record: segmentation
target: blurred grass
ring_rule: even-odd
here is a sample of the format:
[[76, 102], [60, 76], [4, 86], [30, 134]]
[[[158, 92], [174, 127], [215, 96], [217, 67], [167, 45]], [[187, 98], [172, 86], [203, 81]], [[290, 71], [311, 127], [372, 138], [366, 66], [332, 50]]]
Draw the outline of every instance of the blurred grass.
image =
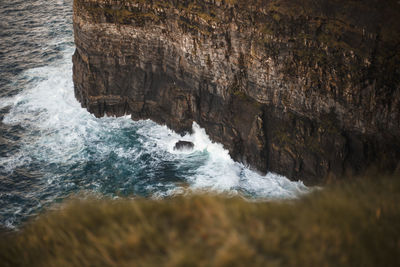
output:
[[26, 224], [20, 232], [0, 236], [0, 266], [227, 266], [400, 266], [400, 177], [375, 178], [357, 179], [329, 186], [294, 201], [266, 202], [249, 202], [239, 198], [226, 198], [222, 196], [197, 195], [160, 200], [76, 200], [69, 200], [59, 209], [42, 214], [38, 219]]

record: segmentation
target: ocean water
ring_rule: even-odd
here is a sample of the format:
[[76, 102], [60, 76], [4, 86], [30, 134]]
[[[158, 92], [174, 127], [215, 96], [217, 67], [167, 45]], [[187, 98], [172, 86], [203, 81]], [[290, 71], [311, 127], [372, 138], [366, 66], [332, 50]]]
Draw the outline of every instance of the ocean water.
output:
[[[260, 175], [241, 164], [233, 161], [222, 145], [211, 142], [204, 130], [194, 123], [192, 135], [181, 136], [168, 129], [149, 120], [133, 121], [128, 116], [119, 118], [109, 117], [98, 119], [81, 107], [74, 97], [71, 57], [74, 51], [72, 23], [72, 0], [1, 0], [0, 5], [0, 198], [0, 225], [9, 228], [15, 228], [28, 219], [35, 216], [46, 207], [76, 193], [115, 197], [119, 196], [161, 198], [194, 190], [204, 190], [242, 196], [251, 199], [271, 199], [294, 198], [310, 190], [300, 182], [293, 182], [282, 176], [271, 173]], [[195, 143], [192, 151], [173, 151], [173, 145], [180, 140], [187, 140]]]

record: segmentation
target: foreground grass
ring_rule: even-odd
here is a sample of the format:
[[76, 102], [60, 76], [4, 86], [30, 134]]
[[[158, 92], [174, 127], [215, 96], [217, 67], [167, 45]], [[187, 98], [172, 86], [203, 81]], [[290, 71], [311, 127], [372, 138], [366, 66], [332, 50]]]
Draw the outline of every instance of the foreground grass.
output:
[[215, 196], [202, 196], [180, 197], [160, 201], [150, 200], [70, 200], [61, 209], [41, 215], [39, 219], [28, 224], [19, 233], [3, 235], [0, 240], [0, 265], [5, 266], [166, 266], [369, 266], [400, 266], [400, 177], [353, 181], [329, 187], [311, 194], [296, 201], [253, 203], [237, 198], [226, 198]]

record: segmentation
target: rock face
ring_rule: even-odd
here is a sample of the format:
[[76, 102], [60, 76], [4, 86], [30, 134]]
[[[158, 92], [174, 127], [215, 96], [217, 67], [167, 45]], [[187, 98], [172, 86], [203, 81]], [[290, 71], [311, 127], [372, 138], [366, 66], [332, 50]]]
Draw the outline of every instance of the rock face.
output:
[[181, 141], [183, 140], [179, 141], [175, 144], [174, 149], [175, 150], [192, 150], [194, 148], [194, 144], [192, 142], [186, 141]]
[[203, 127], [214, 141], [222, 143], [234, 159], [245, 163], [262, 172], [271, 171], [308, 182], [318, 182], [326, 178], [361, 173], [371, 165], [391, 172], [399, 166], [400, 152], [400, 9], [399, 1], [297, 0], [224, 0], [74, 0], [74, 24], [76, 51], [73, 57], [75, 93], [82, 105], [97, 116], [131, 114], [133, 119], [150, 119], [168, 126], [180, 133], [190, 131], [193, 120]]

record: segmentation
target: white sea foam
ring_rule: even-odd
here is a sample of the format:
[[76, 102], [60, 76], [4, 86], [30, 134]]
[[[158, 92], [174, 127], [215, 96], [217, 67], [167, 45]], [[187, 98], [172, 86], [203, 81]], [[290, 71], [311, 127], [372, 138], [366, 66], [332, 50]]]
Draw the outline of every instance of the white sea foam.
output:
[[[27, 71], [23, 73], [33, 81], [24, 91], [12, 98], [0, 99], [0, 107], [11, 106], [10, 112], [5, 116], [3, 122], [10, 125], [20, 125], [24, 128], [26, 133], [21, 138], [22, 147], [16, 152], [11, 153], [8, 158], [0, 159], [0, 165], [10, 172], [32, 161], [41, 161], [47, 164], [72, 165], [79, 162], [85, 161], [89, 158], [100, 161], [107, 159], [112, 151], [119, 159], [131, 162], [132, 166], [128, 164], [125, 168], [133, 168], [143, 153], [149, 153], [161, 160], [149, 162], [156, 168], [161, 161], [174, 161], [178, 166], [193, 166], [188, 163], [196, 162], [185, 179], [191, 189], [205, 189], [219, 192], [238, 193], [265, 198], [293, 198], [309, 190], [300, 182], [293, 182], [282, 176], [270, 173], [266, 175], [260, 175], [239, 163], [233, 161], [221, 144], [211, 142], [204, 130], [195, 123], [193, 125], [193, 133], [182, 137], [164, 126], [160, 126], [148, 120], [144, 121], [134, 122], [127, 116], [119, 118], [105, 118], [99, 119], [88, 113], [76, 100], [73, 92], [71, 55], [74, 48], [70, 48], [66, 52], [64, 60], [53, 65]], [[136, 128], [136, 146], [120, 146], [119, 142], [108, 141], [125, 129]], [[194, 143], [194, 151], [176, 151], [172, 148], [178, 140], [186, 140]], [[165, 192], [154, 192], [154, 196], [163, 196], [182, 192], [182, 187], [178, 185], [168, 184]], [[60, 174], [51, 173], [45, 176], [49, 184], [56, 183], [63, 183], [66, 187], [73, 182], [60, 180]], [[93, 182], [93, 188], [101, 187], [97, 182]], [[151, 185], [153, 189], [160, 185]]]

